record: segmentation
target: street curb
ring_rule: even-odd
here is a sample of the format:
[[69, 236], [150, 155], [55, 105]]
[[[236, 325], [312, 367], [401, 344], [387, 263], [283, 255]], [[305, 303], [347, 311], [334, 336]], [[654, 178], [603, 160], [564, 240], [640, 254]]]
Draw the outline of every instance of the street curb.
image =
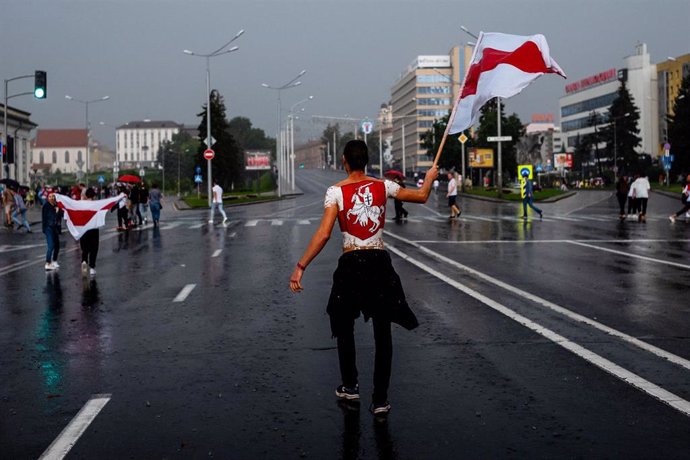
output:
[[[229, 208], [245, 206], [272, 202], [295, 198], [299, 196], [303, 195], [303, 192], [298, 192], [287, 195], [287, 194], [280, 198], [274, 197], [276, 198], [269, 200], [255, 201], [242, 203], [230, 204], [224, 204], [223, 208]], [[183, 200], [177, 200], [173, 203], [173, 207], [178, 211], [208, 210], [210, 208], [204, 207], [196, 207], [196, 208], [188, 206]]]
[[[520, 203], [520, 201], [514, 201], [489, 197], [478, 195], [464, 194], [460, 194], [459, 197], [465, 197], [482, 201], [485, 201], [497, 203]], [[570, 191], [558, 196], [536, 201], [536, 202], [541, 203], [551, 203], [559, 201], [564, 199], [569, 198], [577, 194], [577, 191]]]

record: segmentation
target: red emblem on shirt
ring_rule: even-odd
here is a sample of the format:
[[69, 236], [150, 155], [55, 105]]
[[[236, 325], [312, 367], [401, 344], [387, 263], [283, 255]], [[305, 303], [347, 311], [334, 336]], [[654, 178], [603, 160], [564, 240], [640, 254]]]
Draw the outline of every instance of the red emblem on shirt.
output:
[[364, 240], [369, 238], [382, 228], [385, 221], [385, 212], [386, 194], [384, 182], [378, 181], [365, 181], [342, 186], [343, 200], [343, 209], [339, 214], [339, 222], [342, 230], [360, 239]]

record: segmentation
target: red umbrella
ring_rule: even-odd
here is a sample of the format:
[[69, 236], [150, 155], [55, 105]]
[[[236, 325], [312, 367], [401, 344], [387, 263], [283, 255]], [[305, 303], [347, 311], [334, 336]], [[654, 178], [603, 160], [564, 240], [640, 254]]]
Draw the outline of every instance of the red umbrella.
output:
[[137, 176], [133, 175], [123, 175], [118, 178], [119, 182], [136, 183], [140, 182], [141, 179]]
[[398, 177], [402, 179], [404, 179], [404, 176], [400, 171], [396, 170], [389, 170], [384, 173], [384, 176], [393, 178]]

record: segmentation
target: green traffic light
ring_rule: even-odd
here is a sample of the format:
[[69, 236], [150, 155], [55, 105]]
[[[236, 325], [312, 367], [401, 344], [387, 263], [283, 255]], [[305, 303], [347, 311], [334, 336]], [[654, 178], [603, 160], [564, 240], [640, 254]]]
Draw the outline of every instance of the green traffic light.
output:
[[41, 99], [45, 97], [45, 90], [42, 88], [36, 88], [34, 92], [35, 99], [36, 98]]

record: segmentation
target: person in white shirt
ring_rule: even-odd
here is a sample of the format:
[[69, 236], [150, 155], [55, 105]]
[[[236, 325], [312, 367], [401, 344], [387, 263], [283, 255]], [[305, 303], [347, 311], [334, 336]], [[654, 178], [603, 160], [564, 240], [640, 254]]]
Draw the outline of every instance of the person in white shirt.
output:
[[458, 217], [461, 213], [461, 209], [456, 205], [457, 189], [457, 183], [453, 172], [449, 171], [448, 174], [448, 190], [447, 195], [448, 201], [448, 205], [450, 209], [450, 214], [449, 218], [452, 219]]
[[637, 201], [638, 221], [642, 222], [646, 222], [646, 215], [649, 193], [651, 187], [645, 173], [643, 173], [632, 183], [631, 187], [632, 193]]
[[218, 185], [216, 180], [214, 178], [213, 182], [212, 193], [212, 203], [210, 217], [208, 222], [212, 224], [214, 221], [214, 216], [216, 207], [220, 212], [223, 217], [223, 223], [227, 222], [227, 217], [225, 212], [223, 208], [223, 189]]

